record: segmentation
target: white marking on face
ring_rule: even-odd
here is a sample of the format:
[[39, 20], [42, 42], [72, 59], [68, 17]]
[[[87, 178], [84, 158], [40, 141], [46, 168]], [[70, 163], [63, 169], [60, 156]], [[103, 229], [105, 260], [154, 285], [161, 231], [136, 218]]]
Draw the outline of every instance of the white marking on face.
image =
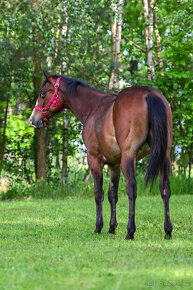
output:
[[166, 192], [164, 188], [163, 193], [163, 195], [166, 195]]
[[[31, 115], [30, 116], [29, 121], [32, 125], [32, 121], [35, 110], [35, 107], [34, 108]], [[38, 105], [38, 101], [37, 99], [35, 106], [37, 106]]]

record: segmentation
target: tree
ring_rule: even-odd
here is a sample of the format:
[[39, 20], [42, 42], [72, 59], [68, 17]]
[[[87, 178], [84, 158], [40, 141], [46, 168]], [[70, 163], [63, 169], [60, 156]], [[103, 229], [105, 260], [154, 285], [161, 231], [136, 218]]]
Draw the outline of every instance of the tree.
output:
[[155, 73], [153, 55], [153, 24], [154, 6], [155, 0], [142, 0], [143, 4], [143, 10], [145, 25], [145, 37], [146, 49], [147, 67], [148, 79], [152, 81], [156, 80], [155, 79]]
[[[31, 2], [22, 0], [18, 2], [11, 0], [0, 3], [1, 12], [0, 19], [1, 24], [0, 39], [0, 138], [1, 146], [4, 134], [5, 145], [4, 158], [1, 152], [4, 169], [9, 171], [13, 170], [26, 179], [26, 172], [30, 172], [30, 180], [34, 180], [33, 162], [37, 166], [37, 145], [34, 139], [34, 130], [26, 124], [39, 93], [43, 77], [41, 69], [47, 69], [53, 73], [60, 73], [83, 80], [95, 87], [104, 91], [121, 89], [120, 78], [127, 85], [152, 85], [160, 90], [167, 98], [171, 105], [173, 113], [173, 128], [174, 144], [172, 155], [173, 161], [180, 157], [177, 161], [179, 172], [191, 174], [192, 160], [193, 113], [192, 100], [193, 89], [191, 84], [192, 74], [192, 21], [191, 16], [192, 4], [184, 0], [177, 2], [162, 0], [152, 1], [131, 0], [126, 2], [116, 0], [90, 1], [86, 0], [68, 1], [43, 1], [35, 0]], [[81, 125], [71, 114], [67, 113], [64, 119], [59, 117], [52, 120], [46, 134], [42, 137], [44, 141], [37, 143], [44, 144], [42, 149], [47, 158], [40, 167], [44, 168], [44, 172], [39, 175], [45, 176], [45, 162], [47, 174], [51, 180], [54, 165], [64, 162], [63, 171], [66, 165], [66, 139], [62, 135], [68, 134], [68, 156], [74, 156], [81, 146]], [[9, 96], [8, 114], [6, 115], [7, 100], [5, 96]], [[62, 175], [66, 177], [66, 173], [59, 172], [59, 181]], [[147, 10], [146, 17], [143, 3], [146, 3]], [[68, 133], [65, 125], [68, 121]], [[38, 9], [33, 8], [36, 3]]]
[[161, 39], [158, 27], [157, 14], [155, 9], [153, 13], [154, 23], [154, 27], [156, 42], [157, 55], [158, 61], [158, 67], [161, 75], [163, 75], [163, 61], [161, 55]]
[[120, 70], [121, 60], [120, 49], [121, 41], [122, 21], [122, 12], [124, 0], [119, 0], [117, 4], [114, 0], [112, 0], [112, 5], [113, 15], [114, 13], [113, 21], [111, 27], [112, 47], [112, 55], [113, 65], [109, 82], [109, 91], [113, 91], [115, 88], [120, 89], [122, 85], [120, 80], [117, 78], [121, 77], [117, 74]]
[[[40, 49], [41, 38], [40, 34], [38, 30], [37, 22], [34, 22], [33, 29], [34, 30], [33, 37], [34, 54], [33, 55], [33, 84], [34, 94], [33, 92], [34, 105], [39, 95], [39, 91], [41, 87], [41, 73], [42, 75], [41, 60], [42, 58]], [[36, 159], [35, 163], [37, 179], [42, 180], [46, 179], [46, 130], [44, 127], [40, 129], [39, 130], [35, 129], [35, 138], [37, 146], [36, 149]], [[33, 0], [33, 5], [32, 3], [34, 15], [35, 19], [37, 16], [37, 11], [39, 11], [40, 6], [38, 0]]]
[[8, 107], [9, 103], [9, 99], [7, 98], [5, 110], [4, 115], [4, 117], [0, 124], [0, 129], [1, 131], [2, 129], [2, 134], [0, 130], [0, 174], [1, 176], [1, 174], [3, 162], [4, 153], [6, 142], [6, 131], [7, 121]]

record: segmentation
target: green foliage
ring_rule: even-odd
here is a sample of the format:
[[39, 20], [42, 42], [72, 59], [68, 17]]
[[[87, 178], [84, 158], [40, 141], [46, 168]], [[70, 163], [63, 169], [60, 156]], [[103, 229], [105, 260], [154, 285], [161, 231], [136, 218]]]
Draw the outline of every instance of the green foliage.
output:
[[7, 171], [13, 174], [19, 175], [19, 176], [24, 178], [30, 182], [34, 174], [34, 170], [33, 163], [30, 161], [33, 159], [34, 135], [34, 129], [24, 120], [22, 115], [8, 115], [6, 134], [7, 144], [6, 148], [5, 153], [7, 157], [7, 161], [4, 167]]
[[10, 156], [16, 159], [19, 158], [24, 157], [29, 154], [29, 153], [32, 149], [32, 145], [34, 136], [34, 132], [33, 127], [29, 126], [29, 125], [23, 118], [21, 115], [12, 115], [8, 117], [7, 132], [6, 131], [7, 138], [7, 146], [8, 144], [7, 153], [13, 154]]
[[[110, 32], [114, 14], [110, 0], [98, 1], [49, 1], [11, 1], [0, 2], [1, 13], [0, 18], [1, 29], [0, 34], [0, 82], [1, 86], [0, 93], [0, 143], [2, 139], [5, 107], [8, 96], [12, 116], [8, 117], [6, 154], [4, 158], [4, 169], [13, 171], [31, 181], [35, 179], [34, 168], [35, 159], [33, 129], [29, 127], [28, 120], [33, 107], [35, 103], [33, 86], [35, 78], [43, 82], [43, 74], [40, 75], [33, 71], [34, 58], [38, 55], [42, 68], [47, 69], [54, 73], [60, 73], [63, 69], [64, 61], [66, 66], [65, 72], [68, 76], [82, 79], [97, 88], [107, 91], [111, 70], [114, 65], [121, 65], [119, 77], [126, 86], [136, 84], [145, 85], [149, 84], [157, 88], [164, 93], [171, 105], [173, 113], [173, 132], [174, 140], [173, 144], [172, 161], [180, 154], [180, 158], [177, 163], [180, 172], [186, 172], [186, 168], [192, 161], [191, 153], [193, 149], [193, 107], [192, 66], [192, 20], [191, 16], [192, 4], [188, 1], [156, 1], [156, 10], [162, 49], [161, 56], [164, 64], [163, 71], [160, 71], [155, 63], [156, 79], [154, 83], [147, 81], [147, 75], [144, 30], [144, 24], [141, 0], [125, 1], [123, 8], [121, 55], [121, 64], [114, 64], [112, 58], [112, 44]], [[61, 165], [63, 125], [61, 115], [53, 119], [47, 132], [48, 148], [47, 156], [48, 168], [47, 176], [51, 177], [51, 171], [56, 165], [56, 158]], [[67, 115], [68, 123], [68, 155], [73, 156], [83, 149], [81, 135], [82, 126], [69, 111]], [[156, 44], [153, 48], [154, 60], [157, 60]], [[34, 8], [36, 3], [38, 9]]]
[[104, 202], [104, 229], [100, 235], [93, 235], [95, 223], [95, 206], [93, 198], [80, 198], [76, 197], [68, 197], [63, 200], [50, 200], [38, 201], [30, 200], [0, 203], [0, 218], [1, 222], [0, 233], [0, 245], [1, 249], [0, 256], [0, 289], [116, 289], [169, 289], [173, 287], [177, 289], [192, 289], [192, 278], [193, 274], [192, 265], [193, 244], [192, 225], [192, 196], [173, 196], [170, 204], [172, 221], [174, 226], [173, 239], [169, 241], [164, 240], [163, 221], [163, 205], [160, 197], [138, 197], [136, 205], [136, 220], [137, 230], [134, 241], [128, 241], [124, 240], [128, 218], [128, 200], [126, 196], [120, 196], [117, 208], [118, 227], [115, 236], [109, 235], [108, 232], [110, 213], [110, 207], [106, 196]]
[[[35, 182], [30, 184], [25, 181], [21, 179], [16, 178], [8, 189], [0, 193], [0, 200], [13, 200], [30, 198], [37, 199], [44, 199], [48, 198], [55, 199], [63, 199], [67, 197], [71, 197], [76, 196], [77, 198], [82, 197], [86, 197], [93, 196], [93, 203], [94, 201], [94, 194], [93, 181], [92, 179], [87, 182], [83, 181], [86, 170], [79, 168], [79, 170], [76, 165], [71, 167], [69, 171], [68, 182], [66, 186], [63, 185], [60, 180], [60, 169], [54, 169], [48, 181], [41, 182]], [[187, 178], [182, 175], [177, 175], [170, 178], [171, 189], [172, 195], [184, 195], [188, 194], [193, 195], [193, 178]], [[151, 190], [150, 185], [148, 185], [146, 189], [144, 183], [145, 178], [144, 174], [140, 170], [136, 177], [137, 183], [137, 196], [160, 196], [159, 185], [159, 181], [158, 179]], [[119, 187], [119, 196], [126, 196], [126, 184], [125, 179], [123, 175], [121, 175]], [[106, 171], [104, 174], [104, 189], [105, 195], [107, 195], [109, 182], [108, 172]]]

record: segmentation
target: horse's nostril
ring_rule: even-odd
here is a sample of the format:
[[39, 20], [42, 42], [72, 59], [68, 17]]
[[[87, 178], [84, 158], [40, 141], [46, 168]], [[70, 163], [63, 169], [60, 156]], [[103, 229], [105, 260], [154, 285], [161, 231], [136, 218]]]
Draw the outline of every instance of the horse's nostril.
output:
[[35, 128], [39, 128], [43, 127], [43, 123], [41, 117], [40, 118], [36, 118], [32, 117], [31, 119], [30, 117], [30, 122], [33, 127]]
[[36, 126], [37, 128], [41, 128], [43, 125], [43, 123], [41, 119], [40, 118], [37, 122]]

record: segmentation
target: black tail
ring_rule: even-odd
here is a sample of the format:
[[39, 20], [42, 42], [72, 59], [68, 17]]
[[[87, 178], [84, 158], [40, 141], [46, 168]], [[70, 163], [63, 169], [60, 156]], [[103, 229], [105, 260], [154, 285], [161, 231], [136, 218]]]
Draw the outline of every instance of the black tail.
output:
[[162, 100], [157, 96], [152, 95], [148, 95], [146, 98], [148, 110], [149, 124], [149, 132], [147, 141], [150, 147], [150, 152], [147, 163], [148, 167], [147, 168], [146, 178], [145, 180], [146, 186], [150, 180], [152, 184], [157, 177], [160, 170], [162, 168], [167, 148], [167, 124], [166, 109], [164, 104]]

